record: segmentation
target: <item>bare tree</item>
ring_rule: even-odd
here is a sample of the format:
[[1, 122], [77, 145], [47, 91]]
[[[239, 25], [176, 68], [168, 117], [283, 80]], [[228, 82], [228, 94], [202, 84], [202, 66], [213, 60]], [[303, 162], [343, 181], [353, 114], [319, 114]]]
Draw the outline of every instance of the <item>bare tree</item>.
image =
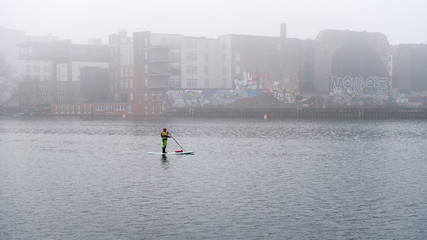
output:
[[10, 65], [6, 60], [4, 52], [0, 52], [0, 107], [6, 104], [12, 100], [16, 94], [16, 82], [13, 76], [13, 69]]

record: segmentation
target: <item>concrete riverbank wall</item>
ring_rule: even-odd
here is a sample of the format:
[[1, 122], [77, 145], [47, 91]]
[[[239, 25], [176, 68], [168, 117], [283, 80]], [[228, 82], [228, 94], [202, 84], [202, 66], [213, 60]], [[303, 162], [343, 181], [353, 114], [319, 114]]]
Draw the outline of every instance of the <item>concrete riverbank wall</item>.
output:
[[170, 109], [166, 112], [166, 116], [173, 117], [191, 117], [210, 118], [214, 117], [237, 118], [263, 118], [264, 116], [268, 118], [290, 118], [313, 119], [427, 119], [427, 108], [406, 108], [384, 107], [376, 107], [374, 108], [184, 108]]

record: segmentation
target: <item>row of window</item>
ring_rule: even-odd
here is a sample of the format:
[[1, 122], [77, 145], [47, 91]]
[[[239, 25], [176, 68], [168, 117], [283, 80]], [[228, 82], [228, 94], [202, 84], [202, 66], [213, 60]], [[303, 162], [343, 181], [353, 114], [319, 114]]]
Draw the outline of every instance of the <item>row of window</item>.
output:
[[50, 73], [50, 65], [33, 65], [33, 69], [31, 69], [31, 65], [26, 65], [26, 71], [29, 72], [33, 71], [34, 72], [41, 72], [42, 68], [44, 73]]
[[60, 113], [62, 114], [66, 113], [68, 114], [71, 112], [73, 114], [77, 112], [79, 114], [81, 113], [86, 114], [90, 114], [92, 111], [92, 106], [90, 105], [84, 105], [81, 107], [80, 105], [74, 106], [76, 105], [66, 105], [64, 108], [64, 105], [59, 105], [61, 106], [55, 105], [55, 112], [56, 114]]
[[[41, 92], [48, 91], [52, 91], [53, 89], [53, 85], [49, 85], [41, 84], [40, 86], [40, 90]], [[68, 89], [67, 85], [61, 84], [59, 85], [57, 85], [57, 90], [62, 91], [66, 91]], [[78, 84], [74, 85], [73, 86], [73, 90], [76, 91], [80, 91], [80, 85]]]
[[[197, 79], [187, 79], [186, 82], [186, 87], [191, 88], [197, 88], [199, 87], [197, 83]], [[209, 79], [204, 79], [204, 87], [209, 87]]]
[[[157, 101], [163, 101], [163, 94], [159, 93], [158, 94], [152, 93], [151, 96], [151, 100], [152, 102]], [[144, 96], [144, 101], [149, 101], [149, 97], [148, 96], [150, 95], [146, 94]], [[142, 103], [142, 97], [139, 97], [138, 99], [138, 103]], [[157, 94], [157, 99], [156, 97]]]
[[[197, 61], [198, 57], [198, 54], [194, 53], [187, 53], [186, 58], [187, 61], [189, 62], [194, 61], [192, 62]], [[205, 62], [209, 62], [210, 60], [209, 54], [204, 54], [204, 60]], [[240, 61], [240, 53], [236, 53], [235, 55], [235, 59], [236, 61]], [[227, 56], [226, 54], [222, 54], [222, 61], [225, 62], [227, 61]]]
[[120, 68], [120, 77], [133, 77], [133, 68]]
[[129, 114], [130, 113], [132, 112], [131, 107], [132, 106], [125, 107], [127, 106], [119, 105], [113, 107], [113, 106], [96, 105], [98, 106], [95, 106], [95, 110], [98, 111], [104, 111], [104, 109], [106, 113], [112, 113], [114, 111], [124, 111], [128, 110]]
[[[124, 79], [126, 80], [120, 79], [120, 90], [129, 89], [133, 89], [133, 82], [132, 80]], [[115, 89], [118, 89], [118, 84], [119, 83], [115, 82]]]
[[[164, 38], [160, 40], [160, 45], [163, 46], [167, 46], [173, 48], [180, 48], [181, 46], [181, 41], [177, 39], [170, 39]], [[198, 48], [198, 39], [186, 39], [185, 41], [186, 47], [190, 49], [194, 49]], [[210, 45], [208, 40], [204, 40], [203, 43], [203, 47], [208, 50]], [[148, 38], [144, 38], [144, 46], [148, 46], [149, 44]], [[225, 50], [226, 43], [227, 42], [223, 42], [223, 47]]]
[[[151, 114], [156, 114], [156, 108], [157, 107], [153, 106], [151, 108]], [[157, 113], [160, 114], [162, 114], [163, 110], [162, 106], [159, 106]], [[144, 113], [147, 114], [148, 114], [148, 108], [146, 105], [144, 108]]]

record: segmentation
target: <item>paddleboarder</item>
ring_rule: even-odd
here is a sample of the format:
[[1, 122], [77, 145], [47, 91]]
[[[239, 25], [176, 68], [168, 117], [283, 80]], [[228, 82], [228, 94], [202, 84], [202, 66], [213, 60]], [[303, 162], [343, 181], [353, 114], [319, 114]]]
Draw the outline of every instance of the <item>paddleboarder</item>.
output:
[[166, 128], [164, 128], [162, 133], [161, 134], [163, 144], [162, 149], [162, 153], [166, 153], [167, 141], [167, 139], [171, 137], [169, 134], [169, 133]]

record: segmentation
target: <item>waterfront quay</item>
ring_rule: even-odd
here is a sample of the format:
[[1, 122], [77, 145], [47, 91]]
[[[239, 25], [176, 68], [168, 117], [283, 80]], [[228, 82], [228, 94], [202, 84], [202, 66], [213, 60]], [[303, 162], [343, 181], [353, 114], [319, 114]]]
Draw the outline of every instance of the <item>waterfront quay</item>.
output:
[[209, 118], [214, 117], [237, 118], [275, 118], [318, 119], [427, 119], [427, 108], [389, 107], [382, 106], [380, 107], [371, 107], [367, 108], [353, 107], [316, 108], [301, 108], [297, 107], [291, 108], [237, 108], [215, 107], [174, 108], [167, 111], [165, 116], [174, 117], [192, 117]]

